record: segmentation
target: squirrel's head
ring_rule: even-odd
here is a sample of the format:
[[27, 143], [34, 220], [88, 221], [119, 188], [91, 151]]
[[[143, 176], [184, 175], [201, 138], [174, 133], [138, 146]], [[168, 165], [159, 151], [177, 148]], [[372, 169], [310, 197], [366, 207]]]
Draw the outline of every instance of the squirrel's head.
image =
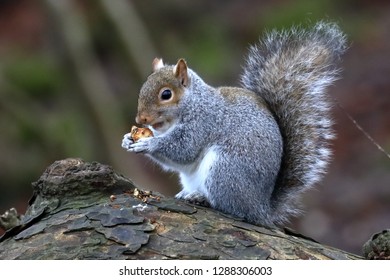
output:
[[190, 81], [188, 74], [187, 65], [184, 59], [179, 59], [175, 66], [168, 66], [164, 65], [162, 59], [155, 58], [152, 64], [153, 68], [153, 72], [147, 79], [143, 85], [140, 92], [138, 102], [138, 112], [136, 118], [136, 123], [152, 127], [154, 131], [162, 133], [169, 129], [174, 124], [178, 117], [180, 100], [184, 93], [186, 87], [188, 87]]

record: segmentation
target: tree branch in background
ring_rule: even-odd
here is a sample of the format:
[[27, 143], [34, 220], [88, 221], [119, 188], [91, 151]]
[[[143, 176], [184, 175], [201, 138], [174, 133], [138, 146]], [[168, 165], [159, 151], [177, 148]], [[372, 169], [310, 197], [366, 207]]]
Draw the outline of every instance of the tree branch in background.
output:
[[115, 156], [118, 152], [118, 138], [114, 135], [120, 135], [118, 132], [124, 121], [120, 119], [118, 102], [115, 100], [114, 95], [100, 66], [97, 60], [94, 56], [94, 53], [90, 39], [90, 35], [85, 22], [83, 18], [76, 8], [72, 6], [72, 1], [65, 1], [47, 0], [46, 2], [49, 9], [59, 23], [59, 30], [66, 48], [67, 54], [73, 66], [84, 96], [98, 125], [99, 132], [102, 137], [102, 141], [107, 152], [110, 157], [110, 161], [115, 165], [119, 164]]
[[[98, 131], [101, 136], [100, 141], [104, 144], [101, 148], [106, 150], [106, 153], [111, 164], [120, 170], [133, 164], [133, 168], [128, 171], [129, 176], [140, 178], [141, 183], [146, 185], [151, 184], [152, 180], [149, 176], [138, 176], [146, 171], [134, 164], [136, 156], [127, 153], [121, 148], [120, 144], [124, 133], [123, 128], [130, 128], [130, 124], [123, 120], [118, 101], [108, 83], [105, 74], [94, 53], [91, 40], [91, 36], [86, 23], [82, 15], [73, 1], [45, 0], [49, 11], [57, 21], [59, 26], [58, 30], [64, 41], [66, 53], [72, 63], [74, 72], [77, 77], [82, 90], [81, 91], [91, 111], [93, 118], [96, 122]], [[136, 58], [138, 56], [133, 53]]]
[[[153, 45], [146, 27], [136, 12], [131, 1], [122, 0], [118, 0], [114, 2], [109, 0], [100, 0], [101, 3], [111, 20], [114, 24], [122, 41], [123, 42], [128, 53], [136, 67], [140, 80], [144, 80], [151, 72], [151, 60], [157, 55], [157, 52]], [[150, 63], [144, 63], [149, 61]]]

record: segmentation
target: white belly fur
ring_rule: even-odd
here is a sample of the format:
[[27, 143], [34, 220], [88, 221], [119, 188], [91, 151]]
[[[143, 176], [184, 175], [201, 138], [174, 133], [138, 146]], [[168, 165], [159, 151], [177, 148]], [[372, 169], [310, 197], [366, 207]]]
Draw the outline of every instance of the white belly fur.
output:
[[209, 197], [209, 193], [205, 186], [205, 183], [208, 176], [211, 168], [217, 159], [217, 154], [216, 147], [213, 146], [206, 151], [201, 159], [195, 163], [180, 170], [180, 177], [183, 190], [185, 193], [189, 194], [197, 192], [203, 194], [207, 198]]

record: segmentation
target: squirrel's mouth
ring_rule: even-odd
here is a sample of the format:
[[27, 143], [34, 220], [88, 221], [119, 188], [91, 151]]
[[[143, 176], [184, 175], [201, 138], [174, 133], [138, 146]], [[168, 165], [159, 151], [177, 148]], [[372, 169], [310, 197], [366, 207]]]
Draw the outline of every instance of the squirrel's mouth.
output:
[[175, 122], [173, 122], [167, 119], [163, 119], [165, 120], [159, 120], [148, 125], [148, 127], [152, 130], [154, 135], [157, 136], [161, 135], [174, 128], [175, 126]]
[[153, 128], [153, 129], [157, 130], [162, 128], [164, 126], [164, 122], [158, 122], [156, 123], [155, 123], [151, 125]]

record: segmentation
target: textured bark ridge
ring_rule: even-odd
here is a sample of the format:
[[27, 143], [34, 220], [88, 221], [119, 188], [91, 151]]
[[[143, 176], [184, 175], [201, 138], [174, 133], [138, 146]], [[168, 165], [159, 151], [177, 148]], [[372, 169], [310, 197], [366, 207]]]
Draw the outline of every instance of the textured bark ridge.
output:
[[324, 246], [306, 238], [273, 229], [268, 229], [250, 224], [208, 208], [191, 205], [173, 198], [167, 198], [157, 193], [140, 190], [128, 179], [117, 173], [109, 166], [94, 162], [90, 163], [77, 159], [67, 159], [54, 162], [49, 166], [37, 182], [33, 183], [33, 197], [29, 203], [29, 208], [19, 221], [0, 238], [0, 259], [359, 259], [360, 257], [337, 249]]

